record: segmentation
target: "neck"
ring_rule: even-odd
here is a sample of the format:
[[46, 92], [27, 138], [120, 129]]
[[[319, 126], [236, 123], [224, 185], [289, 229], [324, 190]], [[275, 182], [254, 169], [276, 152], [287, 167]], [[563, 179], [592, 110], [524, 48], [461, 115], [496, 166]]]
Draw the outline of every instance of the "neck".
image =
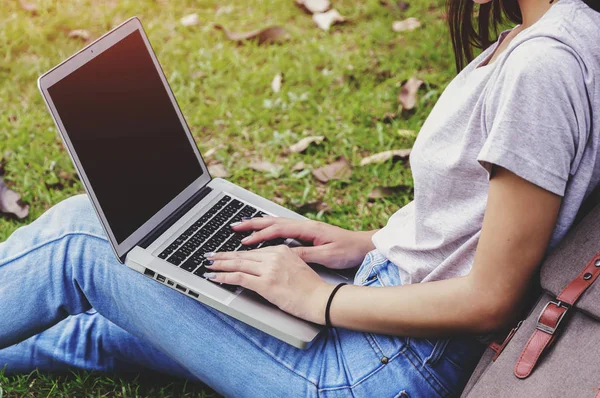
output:
[[548, 0], [518, 0], [519, 7], [521, 11], [522, 17], [522, 29], [526, 29], [532, 25], [536, 22], [550, 9], [551, 5]]

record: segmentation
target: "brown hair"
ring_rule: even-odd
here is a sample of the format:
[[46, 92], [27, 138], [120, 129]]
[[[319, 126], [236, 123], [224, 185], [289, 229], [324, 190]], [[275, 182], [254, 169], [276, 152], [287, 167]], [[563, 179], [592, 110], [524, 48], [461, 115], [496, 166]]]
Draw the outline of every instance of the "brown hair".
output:
[[[474, 0], [447, 0], [447, 16], [457, 71], [462, 70], [464, 66], [474, 58], [474, 49], [485, 49], [497, 40], [498, 26], [507, 21], [516, 24], [522, 23], [521, 12], [517, 0], [493, 0], [488, 3], [479, 5], [478, 13], [474, 17]], [[583, 0], [586, 4], [596, 11], [600, 11], [600, 0]]]

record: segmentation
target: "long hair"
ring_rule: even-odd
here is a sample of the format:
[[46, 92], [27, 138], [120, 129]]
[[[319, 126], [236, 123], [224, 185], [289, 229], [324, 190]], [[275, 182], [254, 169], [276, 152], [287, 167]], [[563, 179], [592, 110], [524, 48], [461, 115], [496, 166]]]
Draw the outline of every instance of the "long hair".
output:
[[[464, 66], [474, 58], [474, 49], [487, 49], [497, 38], [499, 26], [508, 21], [514, 24], [522, 24], [522, 15], [517, 0], [495, 0], [478, 6], [478, 13], [474, 14], [474, 0], [447, 0], [447, 16], [457, 71], [462, 70]], [[584, 0], [585, 3], [593, 9], [600, 12], [600, 0]]]

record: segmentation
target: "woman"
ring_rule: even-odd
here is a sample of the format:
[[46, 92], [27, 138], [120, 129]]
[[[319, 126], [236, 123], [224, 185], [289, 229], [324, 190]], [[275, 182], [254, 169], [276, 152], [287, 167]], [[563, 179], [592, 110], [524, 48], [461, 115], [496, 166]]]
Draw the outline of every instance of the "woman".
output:
[[[125, 268], [116, 261], [85, 195], [73, 198], [54, 207], [32, 224], [16, 231], [0, 248], [0, 360], [10, 373], [27, 372], [35, 368], [51, 371], [74, 367], [107, 371], [133, 371], [148, 368], [203, 381], [221, 393], [232, 396], [457, 396], [484, 347], [473, 337], [504, 328], [514, 321], [541, 258], [565, 236], [581, 203], [600, 180], [600, 84], [597, 77], [600, 66], [600, 20], [600, 1], [562, 0], [493, 0], [480, 5], [477, 33], [472, 27], [472, 4], [465, 0], [451, 0], [448, 14], [458, 69], [473, 56], [470, 42], [485, 48], [449, 85], [420, 132], [411, 157], [415, 189], [415, 200], [394, 214], [384, 229], [368, 232], [352, 232], [322, 223], [271, 218], [244, 220], [233, 227], [240, 231], [257, 231], [244, 243], [251, 244], [276, 237], [294, 237], [314, 244], [304, 248], [275, 247], [240, 253], [216, 253], [209, 277], [219, 282], [238, 284], [255, 291], [284, 310], [309, 321], [324, 324], [326, 304], [331, 299], [330, 321], [333, 326], [319, 336], [308, 350], [298, 350]], [[343, 286], [335, 292], [310, 269], [305, 262], [317, 262], [338, 270], [361, 264], [353, 286]], [[497, 43], [491, 46], [488, 29], [497, 25], [503, 12], [519, 26], [501, 34]]]

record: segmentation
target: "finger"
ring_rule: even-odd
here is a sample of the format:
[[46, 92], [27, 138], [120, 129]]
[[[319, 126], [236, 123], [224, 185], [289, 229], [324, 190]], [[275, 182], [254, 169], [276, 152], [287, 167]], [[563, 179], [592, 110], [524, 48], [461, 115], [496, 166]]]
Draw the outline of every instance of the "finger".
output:
[[259, 288], [260, 284], [260, 278], [256, 276], [247, 274], [242, 272], [218, 272], [214, 273], [210, 272], [205, 274], [205, 277], [215, 282], [241, 286], [249, 289], [255, 291]]
[[243, 218], [237, 222], [231, 224], [232, 229], [239, 232], [248, 231], [260, 230], [275, 224], [280, 224], [293, 223], [298, 221], [283, 217], [264, 216], [266, 217]]
[[328, 245], [321, 246], [311, 246], [313, 247], [302, 246], [291, 248], [292, 252], [293, 252], [305, 262], [310, 263], [321, 263], [328, 257], [327, 253], [329, 250]]
[[263, 273], [260, 272], [265, 269], [264, 268], [263, 264], [260, 262], [242, 259], [243, 258], [236, 258], [238, 259], [220, 260], [215, 261], [210, 265], [205, 266], [212, 272], [214, 271], [235, 272], [241, 272], [252, 275], [259, 276]]
[[253, 261], [260, 261], [264, 260], [264, 254], [257, 250], [250, 251], [225, 252], [207, 253], [203, 256], [208, 259], [213, 261], [222, 260], [241, 259]]
[[279, 223], [275, 223], [261, 230], [258, 230], [248, 237], [242, 240], [243, 245], [250, 245], [278, 238], [289, 238], [312, 242], [315, 237], [315, 228], [311, 227], [310, 222], [304, 221], [302, 222], [291, 220], [291, 222]]

